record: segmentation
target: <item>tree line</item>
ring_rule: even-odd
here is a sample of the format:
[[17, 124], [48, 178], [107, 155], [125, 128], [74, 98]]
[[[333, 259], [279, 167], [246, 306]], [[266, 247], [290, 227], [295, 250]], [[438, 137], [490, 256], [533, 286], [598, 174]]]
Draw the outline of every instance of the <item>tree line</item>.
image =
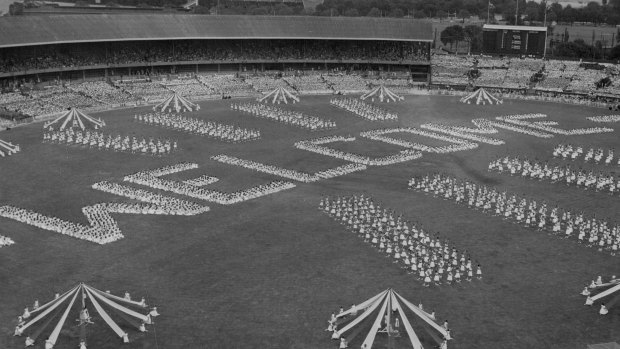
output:
[[[620, 0], [603, 0], [602, 4], [592, 1], [582, 8], [574, 8], [569, 5], [563, 8], [559, 3], [548, 1], [539, 2], [522, 0], [460, 0], [416, 0], [412, 1], [402, 0], [325, 0], [322, 4], [317, 6], [314, 14], [324, 16], [382, 16], [386, 17], [441, 18], [453, 17], [462, 18], [477, 16], [482, 19], [486, 19], [488, 13], [492, 19], [499, 15], [513, 25], [517, 16], [520, 25], [523, 21], [532, 22], [544, 22], [546, 9], [547, 20], [567, 23], [586, 22], [597, 24], [605, 23], [613, 25], [620, 24]], [[517, 15], [517, 2], [518, 1], [518, 17]]]
[[[616, 61], [620, 59], [620, 44], [608, 49], [604, 48], [604, 43], [600, 40], [593, 40], [591, 44], [582, 39], [569, 41], [568, 31], [564, 33], [561, 40], [551, 40], [549, 44], [548, 56], [559, 58], [593, 60], [607, 60]], [[458, 25], [453, 25], [447, 27], [441, 31], [439, 38], [442, 44], [455, 52], [459, 52], [459, 45], [466, 44], [467, 52], [475, 54], [483, 52], [483, 46], [482, 27], [478, 25], [468, 25], [464, 26]]]
[[[303, 8], [302, 2], [289, 2], [222, 0], [200, 0], [199, 5], [194, 9], [194, 13], [203, 13], [261, 15], [305, 15], [312, 14], [320, 16], [349, 16], [354, 17], [363, 16], [378, 17], [445, 18], [449, 17], [466, 18], [477, 16], [482, 19], [486, 19], [489, 13], [492, 21], [497, 14], [512, 25], [517, 17], [519, 24], [526, 22], [544, 22], [546, 12], [546, 20], [572, 24], [578, 22], [615, 25], [620, 24], [620, 0], [602, 0], [602, 4], [592, 1], [582, 8], [564, 7], [550, 0], [539, 3], [529, 0], [433, 0], [325, 0], [315, 8], [314, 12]], [[147, 7], [162, 7], [177, 8], [185, 4], [188, 0], [102, 0], [101, 3], [113, 6], [117, 5]], [[81, 5], [94, 4], [96, 0], [64, 0], [72, 2], [77, 2]], [[21, 8], [15, 3], [14, 10]], [[26, 5], [35, 2], [27, 0]], [[10, 11], [15, 14], [20, 11]]]

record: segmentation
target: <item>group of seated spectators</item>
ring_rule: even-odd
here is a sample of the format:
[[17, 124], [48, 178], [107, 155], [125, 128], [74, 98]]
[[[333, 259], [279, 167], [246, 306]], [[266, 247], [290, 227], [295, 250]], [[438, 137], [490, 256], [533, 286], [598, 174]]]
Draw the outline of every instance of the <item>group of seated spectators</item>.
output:
[[283, 79], [292, 87], [300, 93], [309, 94], [316, 93], [318, 94], [333, 93], [333, 91], [321, 74], [309, 74], [307, 75], [297, 75], [285, 76]]
[[162, 82], [162, 85], [167, 89], [175, 92], [182, 96], [191, 97], [205, 97], [215, 95], [217, 94], [215, 90], [197, 80], [193, 75], [190, 74], [185, 76], [181, 76], [168, 80]]
[[338, 93], [358, 93], [365, 92], [368, 88], [367, 81], [360, 76], [355, 74], [330, 74], [324, 76], [324, 79], [331, 88]]
[[[457, 86], [465, 86], [469, 85], [518, 90], [533, 89], [540, 92], [545, 92], [587, 94], [610, 98], [620, 97], [620, 76], [617, 65], [611, 64], [590, 64], [577, 61], [547, 60], [519, 57], [460, 56], [445, 55], [433, 55], [432, 78], [434, 84]], [[568, 100], [579, 100], [579, 98], [571, 97]]]
[[110, 105], [119, 105], [127, 103], [133, 100], [132, 96], [124, 90], [116, 86], [114, 86], [104, 81], [88, 81], [83, 83], [67, 85], [68, 89], [82, 95], [87, 96], [103, 104]]
[[[35, 117], [62, 112], [71, 106], [90, 112], [117, 107], [128, 106], [145, 103], [154, 103], [162, 101], [174, 92], [193, 99], [259, 96], [281, 86], [306, 94], [313, 93], [343, 93], [366, 92], [371, 85], [384, 84], [398, 88], [407, 89], [411, 87], [408, 79], [366, 79], [359, 75], [340, 72], [334, 73], [317, 72], [313, 73], [299, 72], [282, 77], [278, 74], [266, 75], [251, 75], [243, 76], [227, 74], [198, 75], [194, 74], [164, 75], [159, 78], [141, 75], [134, 79], [125, 79], [114, 81], [101, 81], [67, 82], [55, 81], [42, 87], [32, 84], [19, 90], [11, 90], [5, 93], [0, 93], [0, 110], [9, 115], [17, 114], [26, 117]], [[3, 119], [0, 112], [0, 120], [10, 125], [10, 122]]]
[[288, 88], [289, 86], [285, 79], [274, 78], [270, 76], [251, 76], [246, 78], [245, 77], [245, 82], [249, 84], [258, 92], [265, 93], [270, 92], [279, 87], [283, 87]]
[[297, 40], [227, 40], [180, 40], [178, 41], [146, 42], [123, 42], [80, 45], [70, 48], [52, 45], [39, 50], [36, 55], [26, 56], [19, 50], [6, 49], [0, 57], [0, 72], [22, 72], [62, 68], [100, 66], [115, 66], [139, 63], [144, 64], [155, 62], [186, 62], [190, 61], [241, 62], [257, 60], [273, 61], [294, 60], [313, 60], [326, 61], [330, 60], [387, 61], [429, 61], [429, 43], [421, 42], [348, 41], [310, 40], [301, 41]]
[[197, 78], [201, 83], [215, 91], [222, 96], [239, 97], [255, 96], [258, 93], [244, 79], [231, 74], [224, 74], [222, 75], [198, 75]]

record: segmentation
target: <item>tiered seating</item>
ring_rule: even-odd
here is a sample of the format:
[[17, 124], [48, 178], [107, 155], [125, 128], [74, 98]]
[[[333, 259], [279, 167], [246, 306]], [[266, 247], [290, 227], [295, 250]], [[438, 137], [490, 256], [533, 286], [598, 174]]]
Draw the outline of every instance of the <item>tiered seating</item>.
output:
[[103, 103], [94, 99], [69, 90], [64, 90], [59, 92], [47, 95], [47, 96], [36, 98], [41, 105], [48, 105], [52, 104], [58, 107], [58, 111], [66, 110], [67, 107], [77, 108], [85, 110], [90, 110], [99, 109], [105, 105]]
[[525, 88], [529, 87], [532, 75], [540, 71], [543, 66], [543, 61], [539, 59], [511, 59], [509, 63], [509, 68], [503, 83], [504, 87], [509, 88]]
[[294, 76], [284, 77], [288, 84], [297, 90], [300, 94], [326, 94], [334, 92], [327, 84], [321, 75], [315, 74], [310, 75]]
[[236, 97], [257, 95], [255, 90], [241, 78], [237, 78], [233, 75], [198, 75], [197, 77], [200, 82], [212, 89], [218, 94], [228, 96]]
[[545, 79], [537, 84], [536, 88], [540, 90], [553, 91], [562, 91], [567, 88], [574, 74], [574, 70], [570, 69], [570, 67], [562, 61], [556, 61], [554, 60], [545, 62], [544, 71], [545, 75]]
[[131, 95], [119, 88], [111, 85], [103, 81], [95, 81], [93, 82], [85, 82], [69, 86], [68, 88], [74, 92], [83, 94], [89, 96], [93, 99], [108, 105], [122, 105], [130, 102], [134, 102], [135, 100]]
[[249, 84], [258, 92], [265, 93], [270, 92], [279, 87], [283, 87], [288, 88], [288, 84], [285, 79], [274, 78], [267, 76], [260, 76], [258, 77], [254, 77], [246, 78], [245, 82]]
[[478, 62], [476, 66], [480, 69], [507, 69], [509, 65], [510, 61], [509, 59], [498, 58], [492, 57], [477, 57]]
[[473, 65], [473, 59], [463, 56], [436, 55], [433, 56], [432, 75], [432, 79], [434, 83], [442, 84], [461, 85], [466, 85], [468, 82], [467, 74]]
[[165, 88], [162, 84], [158, 82], [138, 81], [118, 81], [115, 83], [117, 87], [121, 88], [132, 96], [137, 99], [143, 100], [147, 102], [159, 102], [165, 100], [171, 94], [169, 90]]
[[210, 96], [216, 94], [215, 90], [201, 83], [197, 79], [191, 78], [179, 78], [177, 79], [169, 80], [161, 84], [168, 89], [177, 93], [182, 96], [189, 97], [205, 97]]
[[366, 81], [358, 75], [349, 75], [341, 74], [339, 75], [325, 75], [324, 77], [325, 81], [329, 84], [334, 91], [344, 93], [361, 93], [367, 91], [367, 86]]
[[[20, 93], [8, 93], [0, 94], [0, 108], [8, 111], [19, 112], [26, 106], [31, 103], [28, 97]], [[0, 127], [5, 127], [9, 126], [13, 123], [8, 120], [0, 118]]]
[[568, 84], [568, 89], [579, 92], [589, 92], [596, 89], [596, 84], [600, 80], [606, 77], [607, 73], [603, 70], [586, 69], [579, 67], [575, 72], [572, 81]]
[[469, 80], [466, 73], [471, 69], [464, 67], [445, 67], [437, 66], [433, 67], [432, 80], [435, 83], [440, 84], [463, 85], [467, 84]]
[[480, 77], [476, 81], [476, 85], [482, 86], [499, 87], [503, 87], [504, 80], [507, 73], [507, 69], [479, 69]]

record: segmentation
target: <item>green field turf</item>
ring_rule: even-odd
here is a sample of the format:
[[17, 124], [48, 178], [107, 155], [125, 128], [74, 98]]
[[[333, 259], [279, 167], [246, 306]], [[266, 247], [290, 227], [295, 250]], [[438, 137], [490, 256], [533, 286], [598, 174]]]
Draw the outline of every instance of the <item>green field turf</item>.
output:
[[[0, 217], [0, 234], [14, 238], [16, 245], [0, 249], [0, 349], [22, 348], [25, 338], [12, 336], [18, 315], [37, 298], [43, 303], [81, 281], [118, 295], [128, 291], [139, 299], [143, 294], [162, 314], [148, 333], [141, 335], [129, 330], [131, 343], [123, 345], [98, 317], [88, 329], [89, 348], [216, 348], [338, 348], [325, 329], [331, 311], [360, 302], [390, 287], [412, 302], [436, 312], [439, 323], [448, 318], [454, 339], [448, 347], [464, 349], [584, 348], [587, 343], [620, 341], [620, 308], [612, 308], [608, 316], [598, 316], [598, 305], [586, 307], [580, 292], [596, 275], [620, 275], [620, 258], [543, 233], [407, 189], [409, 178], [439, 171], [546, 202], [616, 221], [620, 210], [620, 198], [548, 182], [531, 181], [486, 171], [488, 162], [500, 156], [525, 156], [562, 164], [550, 156], [553, 146], [560, 142], [620, 148], [619, 133], [541, 139], [502, 130], [496, 137], [506, 140], [505, 146], [480, 145], [478, 149], [448, 154], [424, 154], [422, 158], [397, 165], [370, 168], [350, 175], [308, 184], [298, 183], [296, 188], [235, 205], [208, 204], [212, 211], [194, 217], [115, 215], [126, 238], [103, 247]], [[606, 114], [606, 110], [547, 103], [505, 101], [501, 106], [460, 105], [457, 97], [410, 96], [403, 103], [383, 105], [399, 114], [400, 122], [372, 123], [329, 105], [327, 97], [303, 97], [299, 105], [282, 107], [301, 110], [337, 121], [338, 129], [313, 133], [229, 110], [230, 101], [203, 102], [201, 111], [189, 115], [261, 130], [262, 140], [236, 145], [134, 122], [130, 116], [147, 108], [98, 113], [108, 125], [103, 132], [178, 138], [180, 151], [163, 158], [92, 150], [42, 143], [42, 124], [36, 124], [0, 133], [0, 138], [20, 144], [23, 152], [0, 160], [0, 205], [12, 205], [86, 224], [82, 206], [125, 199], [91, 189], [93, 183], [104, 180], [121, 183], [124, 175], [190, 160], [201, 167], [169, 177], [183, 180], [207, 174], [221, 179], [210, 187], [223, 191], [235, 191], [280, 178], [209, 160], [211, 155], [224, 154], [313, 173], [347, 163], [292, 147], [295, 141], [333, 134], [358, 136], [360, 131], [397, 125], [416, 126], [429, 121], [469, 126], [472, 118], [537, 112], [546, 113], [563, 128], [600, 126], [584, 119], [588, 116]], [[377, 202], [466, 249], [483, 268], [484, 280], [452, 286], [426, 287], [316, 208], [323, 195], [371, 195]], [[385, 155], [402, 148], [368, 140], [332, 146], [362, 154]], [[55, 348], [77, 348], [79, 334], [72, 316]], [[620, 169], [601, 166], [601, 170], [612, 171]], [[396, 348], [404, 348], [402, 338]]]

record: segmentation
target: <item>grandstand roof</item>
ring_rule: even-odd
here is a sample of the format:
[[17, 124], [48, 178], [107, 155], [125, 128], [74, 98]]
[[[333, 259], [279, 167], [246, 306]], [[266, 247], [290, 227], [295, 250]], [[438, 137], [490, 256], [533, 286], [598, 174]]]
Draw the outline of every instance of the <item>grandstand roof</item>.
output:
[[500, 25], [484, 24], [483, 26], [483, 30], [502, 30], [523, 31], [540, 31], [544, 32], [547, 31], [547, 28], [543, 26], [527, 26], [505, 25]]
[[430, 23], [405, 19], [302, 16], [217, 16], [174, 14], [99, 14], [91, 15], [12, 16], [0, 18], [0, 47], [30, 46], [36, 45], [86, 42], [156, 40], [201, 39], [318, 39], [343, 40], [432, 41], [432, 29]]

